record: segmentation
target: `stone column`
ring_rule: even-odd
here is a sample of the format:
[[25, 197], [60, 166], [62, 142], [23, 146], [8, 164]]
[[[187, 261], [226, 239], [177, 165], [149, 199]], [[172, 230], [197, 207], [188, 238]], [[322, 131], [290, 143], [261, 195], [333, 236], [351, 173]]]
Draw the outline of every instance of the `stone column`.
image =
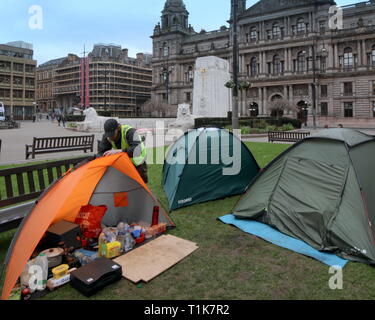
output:
[[261, 87], [258, 87], [258, 102], [259, 110], [259, 114], [264, 114], [263, 109], [263, 96], [262, 91], [263, 91]]
[[267, 52], [263, 51], [263, 73], [266, 74], [267, 72], [267, 66], [266, 57], [266, 53]]
[[293, 89], [293, 85], [289, 85], [289, 100], [293, 105], [294, 103], [294, 98]]
[[366, 45], [366, 40], [362, 40], [362, 47], [363, 61], [363, 65], [366, 65], [366, 67], [368, 62], [367, 60]]
[[329, 70], [334, 68], [334, 52], [333, 52], [334, 50], [332, 45], [329, 45], [327, 51], [328, 49], [328, 64], [327, 69], [329, 69]]
[[263, 102], [263, 114], [268, 114], [267, 107], [267, 89], [268, 88], [264, 87], [262, 89], [263, 94], [262, 92]]
[[360, 66], [364, 65], [363, 56], [362, 48], [361, 47], [361, 42], [359, 39], [357, 42], [357, 48], [358, 62], [358, 66]]
[[338, 69], [339, 67], [339, 62], [338, 51], [337, 44], [333, 44], [334, 58], [334, 68]]

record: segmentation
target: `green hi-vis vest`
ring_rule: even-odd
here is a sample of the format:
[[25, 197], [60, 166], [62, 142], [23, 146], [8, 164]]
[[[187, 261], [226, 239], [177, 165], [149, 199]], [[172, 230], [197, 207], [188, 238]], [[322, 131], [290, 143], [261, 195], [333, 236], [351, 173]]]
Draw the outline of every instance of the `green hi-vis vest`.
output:
[[[126, 135], [129, 129], [133, 128], [132, 127], [128, 125], [122, 125], [121, 128], [121, 149], [124, 150], [128, 149], [130, 146], [127, 141], [126, 139]], [[146, 149], [143, 142], [141, 140], [141, 154], [140, 156], [131, 158], [132, 161], [135, 166], [139, 166], [140, 165], [145, 161], [146, 155]], [[109, 140], [112, 145], [113, 150], [118, 150], [116, 143], [111, 140]]]

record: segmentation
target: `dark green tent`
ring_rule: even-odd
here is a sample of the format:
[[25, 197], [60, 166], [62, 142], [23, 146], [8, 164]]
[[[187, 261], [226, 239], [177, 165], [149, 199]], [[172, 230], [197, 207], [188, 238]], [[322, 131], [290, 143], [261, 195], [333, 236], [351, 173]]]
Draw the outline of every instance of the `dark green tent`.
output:
[[350, 260], [371, 263], [375, 263], [375, 163], [375, 141], [374, 137], [349, 129], [327, 129], [309, 137], [291, 147], [269, 164], [250, 185], [246, 193], [240, 200], [236, 206], [233, 213], [237, 218], [248, 218], [264, 222], [286, 234], [304, 241], [318, 250], [333, 252], [342, 257]]
[[178, 139], [169, 149], [167, 153], [163, 169], [163, 180], [162, 184], [168, 200], [171, 211], [172, 210], [185, 206], [244, 193], [251, 180], [256, 176], [259, 171], [259, 167], [252, 154], [245, 144], [239, 139], [227, 130], [215, 128], [200, 128], [189, 131]]

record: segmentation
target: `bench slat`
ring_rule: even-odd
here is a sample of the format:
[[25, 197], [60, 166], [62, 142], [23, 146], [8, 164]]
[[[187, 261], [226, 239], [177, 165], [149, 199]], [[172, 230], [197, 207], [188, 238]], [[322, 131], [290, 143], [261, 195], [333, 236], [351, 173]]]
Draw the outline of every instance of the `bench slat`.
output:
[[11, 175], [7, 175], [6, 177], [5, 175], [5, 179], [6, 189], [7, 197], [10, 198], [14, 196], [12, 182]]
[[32, 193], [36, 191], [35, 187], [34, 176], [32, 171], [28, 171], [27, 173], [28, 177], [29, 187], [30, 192]]
[[36, 172], [38, 172], [39, 184], [41, 190], [44, 190], [45, 189], [45, 185], [44, 178], [43, 169], [40, 169]]
[[24, 195], [25, 193], [25, 189], [24, 185], [23, 174], [20, 173], [16, 175], [17, 177], [17, 181], [19, 193], [19, 195]]

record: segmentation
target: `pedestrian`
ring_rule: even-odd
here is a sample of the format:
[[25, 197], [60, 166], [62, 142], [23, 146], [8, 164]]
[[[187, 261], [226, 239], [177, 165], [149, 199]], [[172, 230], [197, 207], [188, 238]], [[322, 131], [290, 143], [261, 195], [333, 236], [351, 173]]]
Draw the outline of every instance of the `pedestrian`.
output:
[[110, 119], [105, 122], [104, 127], [105, 132], [99, 145], [98, 152], [98, 156], [108, 156], [123, 152], [127, 153], [145, 183], [148, 183], [148, 178], [146, 158], [146, 149], [143, 142], [135, 129], [128, 125], [121, 125], [114, 119]]
[[65, 127], [66, 119], [64, 114], [61, 115], [61, 119], [63, 126], [64, 127]]
[[59, 115], [57, 116], [58, 126], [60, 126], [61, 122], [61, 116]]

